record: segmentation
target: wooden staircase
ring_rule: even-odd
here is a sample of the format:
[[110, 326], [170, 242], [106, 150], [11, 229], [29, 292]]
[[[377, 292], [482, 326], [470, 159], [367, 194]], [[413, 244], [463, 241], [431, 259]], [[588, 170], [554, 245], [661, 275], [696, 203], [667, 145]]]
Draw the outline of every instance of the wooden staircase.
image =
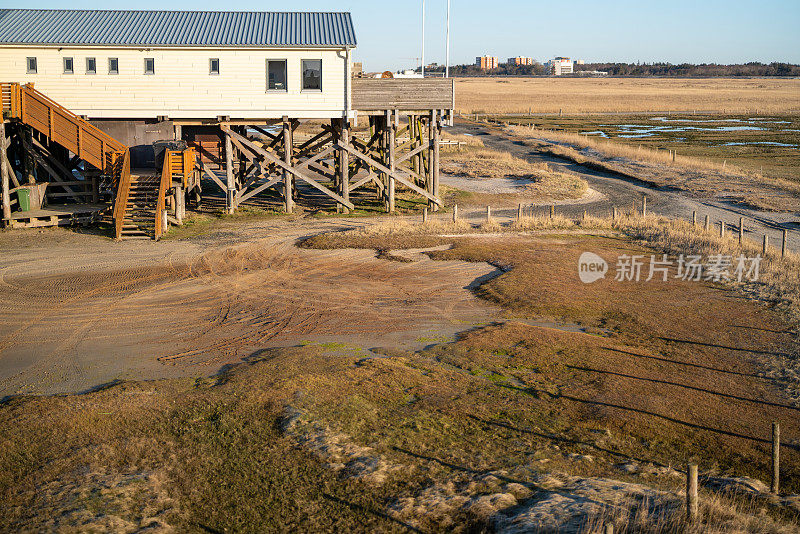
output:
[[21, 122], [44, 134], [52, 141], [62, 146], [110, 178], [112, 189], [116, 192], [114, 210], [115, 236], [120, 239], [123, 222], [124, 212], [131, 180], [130, 173], [130, 155], [128, 147], [52, 100], [34, 88], [33, 84], [0, 83], [0, 101], [4, 117]]
[[159, 196], [161, 181], [161, 176], [141, 176], [131, 175], [127, 201], [125, 205], [121, 228], [118, 239], [156, 239], [156, 223], [161, 220], [157, 215], [159, 204]]

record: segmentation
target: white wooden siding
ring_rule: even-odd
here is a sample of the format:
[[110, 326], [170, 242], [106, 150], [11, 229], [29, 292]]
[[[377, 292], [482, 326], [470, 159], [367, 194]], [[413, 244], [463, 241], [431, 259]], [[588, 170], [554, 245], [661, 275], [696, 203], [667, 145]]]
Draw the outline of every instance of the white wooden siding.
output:
[[[233, 119], [279, 118], [285, 115], [295, 118], [341, 118], [345, 110], [346, 78], [349, 74], [344, 50], [312, 49], [195, 48], [190, 49], [74, 48], [15, 47], [0, 47], [0, 82], [33, 82], [38, 90], [75, 113], [93, 118], [154, 118], [163, 114], [173, 119], [203, 119], [226, 115]], [[288, 91], [284, 93], [267, 91], [266, 59], [286, 59]], [[322, 59], [322, 91], [302, 91], [301, 65], [302, 59]], [[38, 74], [26, 74], [26, 57], [37, 57]], [[74, 57], [74, 74], [63, 74], [63, 57]], [[155, 75], [144, 75], [144, 58], [155, 58]], [[220, 73], [214, 76], [209, 73], [209, 58], [220, 58]], [[86, 74], [86, 57], [94, 57], [97, 61], [97, 74]], [[108, 74], [108, 57], [119, 59], [119, 74]]]

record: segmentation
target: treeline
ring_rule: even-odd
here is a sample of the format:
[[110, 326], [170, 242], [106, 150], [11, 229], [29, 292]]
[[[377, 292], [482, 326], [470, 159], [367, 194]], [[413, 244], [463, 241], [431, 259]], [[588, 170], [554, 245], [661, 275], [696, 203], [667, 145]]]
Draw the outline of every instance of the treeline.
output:
[[582, 65], [575, 65], [575, 71], [603, 71], [614, 76], [676, 76], [697, 77], [778, 76], [800, 76], [800, 65], [773, 62], [768, 64], [753, 62], [750, 63], [728, 65], [712, 64], [702, 64], [638, 63], [634, 64], [626, 63], [589, 63]]
[[[475, 65], [458, 65], [450, 67], [451, 76], [501, 76], [505, 75], [518, 76], [542, 75], [546, 73], [545, 67], [539, 63], [534, 63], [534, 65], [518, 65], [500, 64], [498, 68], [487, 70], [482, 70]], [[444, 66], [438, 65], [426, 67], [426, 72], [444, 72]]]
[[[602, 71], [614, 76], [662, 76], [685, 77], [735, 77], [778, 76], [800, 76], [800, 65], [774, 62], [768, 64], [752, 62], [751, 63], [727, 65], [709, 64], [632, 63], [589, 63], [573, 66], [576, 72]], [[456, 65], [450, 67], [451, 76], [501, 76], [506, 75], [517, 76], [546, 75], [546, 68], [540, 63], [536, 62], [529, 66], [501, 64], [496, 69], [482, 70], [475, 65]], [[426, 68], [426, 72], [444, 72], [444, 65], [432, 65]]]

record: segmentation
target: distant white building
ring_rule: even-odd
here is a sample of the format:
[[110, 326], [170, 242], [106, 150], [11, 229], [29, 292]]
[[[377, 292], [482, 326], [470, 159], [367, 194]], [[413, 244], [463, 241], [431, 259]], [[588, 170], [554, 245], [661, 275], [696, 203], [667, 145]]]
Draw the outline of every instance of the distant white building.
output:
[[574, 71], [574, 65], [572, 60], [568, 57], [556, 57], [545, 64], [548, 73], [557, 76], [565, 74], [572, 74]]

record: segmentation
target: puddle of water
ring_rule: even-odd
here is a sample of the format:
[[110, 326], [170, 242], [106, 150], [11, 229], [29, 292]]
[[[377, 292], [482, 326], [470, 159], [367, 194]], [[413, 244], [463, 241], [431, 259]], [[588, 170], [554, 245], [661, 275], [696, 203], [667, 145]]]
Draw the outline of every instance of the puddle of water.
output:
[[766, 141], [760, 141], [756, 142], [733, 142], [725, 143], [718, 146], [747, 146], [756, 145], [771, 146], [793, 148], [800, 148], [800, 145], [776, 142]]
[[582, 135], [597, 135], [604, 138], [608, 138], [608, 134], [602, 131], [598, 130], [599, 131], [581, 132], [579, 133]]

